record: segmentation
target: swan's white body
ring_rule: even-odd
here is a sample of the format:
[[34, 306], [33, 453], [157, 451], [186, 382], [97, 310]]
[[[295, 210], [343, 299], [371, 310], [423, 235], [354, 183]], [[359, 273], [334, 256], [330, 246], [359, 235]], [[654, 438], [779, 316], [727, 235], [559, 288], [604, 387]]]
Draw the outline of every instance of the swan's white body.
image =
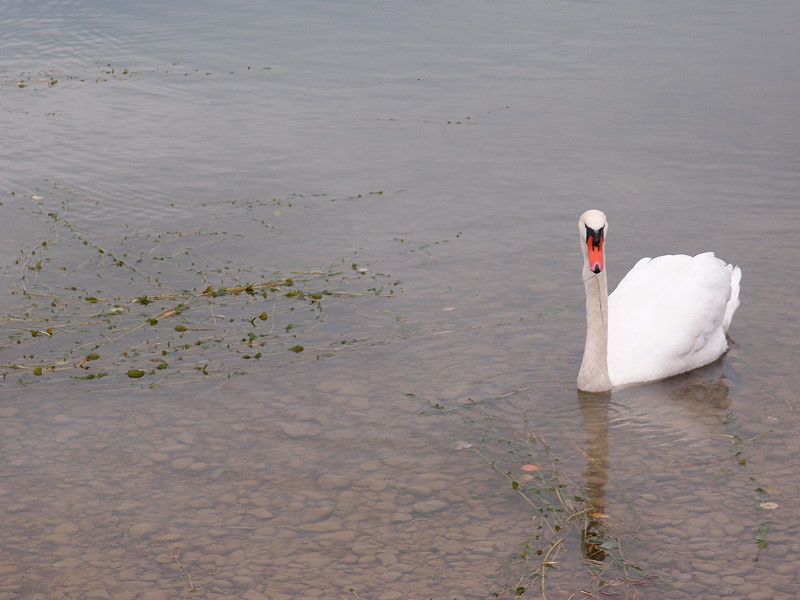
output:
[[641, 259], [625, 277], [611, 295], [607, 293], [604, 242], [608, 227], [605, 215], [601, 211], [589, 210], [580, 217], [579, 224], [584, 259], [583, 278], [586, 292], [587, 334], [585, 352], [578, 379], [578, 389], [591, 392], [603, 392], [620, 385], [658, 380], [701, 367], [719, 358], [728, 349], [726, 334], [739, 301], [740, 269], [727, 264], [709, 252], [692, 257], [685, 255], [670, 255]]

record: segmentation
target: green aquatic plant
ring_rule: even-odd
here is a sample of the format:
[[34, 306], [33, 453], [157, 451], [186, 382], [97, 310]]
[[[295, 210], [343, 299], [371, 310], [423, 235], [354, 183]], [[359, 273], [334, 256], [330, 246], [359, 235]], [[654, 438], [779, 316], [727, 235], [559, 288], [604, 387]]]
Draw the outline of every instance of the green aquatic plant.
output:
[[745, 452], [745, 445], [770, 434], [771, 430], [752, 436], [743, 436], [739, 427], [736, 415], [732, 412], [728, 412], [720, 417], [720, 421], [727, 429], [726, 436], [731, 440], [730, 452], [738, 468], [733, 470], [729, 470], [724, 474], [734, 477], [744, 477], [748, 483], [755, 486], [753, 490], [755, 497], [755, 509], [758, 520], [753, 542], [756, 546], [756, 552], [753, 560], [758, 561], [763, 550], [769, 546], [768, 537], [771, 527], [771, 516], [778, 505], [771, 500], [771, 496], [768, 488], [760, 484], [757, 478], [752, 473], [748, 467], [748, 462]]
[[[182, 379], [199, 374], [230, 377], [245, 372], [244, 361], [326, 356], [340, 350], [340, 337], [329, 341], [319, 332], [330, 316], [329, 309], [352, 311], [349, 304], [368, 297], [391, 296], [398, 282], [390, 283], [391, 294], [380, 291], [391, 278], [364, 270], [350, 271], [351, 255], [320, 269], [287, 272], [276, 265], [264, 269], [243, 263], [212, 261], [204, 248], [236, 236], [208, 226], [201, 231], [136, 231], [129, 226], [126, 234], [113, 237], [95, 235], [77, 224], [72, 205], [75, 191], [56, 185], [51, 197], [14, 195], [14, 207], [38, 219], [42, 230], [39, 239], [20, 249], [19, 259], [5, 270], [6, 281], [12, 281], [0, 303], [0, 372], [6, 381], [13, 377], [21, 384], [52, 382], [140, 381], [152, 385], [170, 379]], [[271, 202], [232, 204], [223, 217], [246, 222], [259, 210], [271, 210]]]

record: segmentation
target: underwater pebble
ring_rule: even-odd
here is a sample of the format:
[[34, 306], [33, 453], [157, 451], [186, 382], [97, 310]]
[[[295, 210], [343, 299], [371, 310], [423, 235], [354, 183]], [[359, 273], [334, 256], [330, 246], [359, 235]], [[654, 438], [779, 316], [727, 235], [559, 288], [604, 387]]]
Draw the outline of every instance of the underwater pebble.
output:
[[493, 542], [486, 541], [476, 543], [472, 549], [476, 553], [490, 555], [495, 552], [495, 546]]
[[776, 564], [773, 570], [777, 573], [787, 575], [794, 574], [798, 573], [797, 566], [791, 562], [781, 562]]
[[81, 436], [79, 432], [73, 429], [67, 428], [63, 428], [55, 432], [55, 437], [58, 438], [69, 439]]
[[481, 525], [467, 525], [461, 528], [464, 534], [473, 537], [480, 539], [484, 539], [489, 536], [491, 531], [488, 527]]
[[327, 533], [323, 533], [319, 535], [319, 539], [336, 543], [348, 543], [354, 540], [358, 535], [357, 531], [351, 530], [343, 529], [338, 531]]
[[263, 519], [264, 520], [273, 518], [274, 514], [267, 510], [263, 508], [256, 508], [258, 509], [247, 510], [247, 514], [251, 515], [259, 519]]
[[382, 549], [380, 545], [376, 543], [365, 542], [358, 542], [351, 547], [351, 552], [358, 557], [367, 557], [372, 558]]
[[269, 499], [258, 495], [254, 495], [249, 497], [249, 502], [254, 505], [261, 507], [265, 507], [270, 505]]
[[693, 565], [695, 569], [704, 573], [712, 574], [716, 574], [720, 571], [722, 567], [718, 564], [713, 562], [704, 562], [698, 561]]
[[163, 444], [158, 446], [155, 450], [162, 453], [172, 454], [180, 452], [186, 452], [190, 450], [190, 448], [184, 444], [177, 443], [179, 444]]
[[130, 537], [137, 539], [144, 537], [157, 531], [160, 529], [160, 525], [152, 522], [141, 522], [132, 526], [129, 530]]
[[68, 545], [70, 541], [70, 536], [63, 534], [51, 534], [48, 539], [55, 545]]
[[190, 465], [196, 461], [191, 457], [181, 457], [173, 460], [169, 465], [174, 469], [179, 470], [183, 470], [190, 466]]
[[726, 514], [722, 513], [715, 512], [707, 515], [709, 519], [720, 525], [723, 525], [730, 522], [730, 516]]
[[748, 600], [774, 600], [775, 596], [774, 592], [763, 586], [759, 586], [759, 590], [751, 592], [746, 596]]
[[745, 526], [737, 523], [732, 523], [722, 527], [723, 531], [728, 535], [732, 537], [737, 537], [742, 535], [746, 530]]
[[413, 516], [411, 514], [399, 512], [397, 512], [392, 515], [391, 521], [396, 522], [402, 522], [409, 521], [413, 520]]
[[368, 478], [364, 478], [355, 482], [354, 485], [360, 487], [368, 487], [371, 491], [378, 492], [382, 491], [387, 488], [388, 485], [386, 481], [377, 479]]
[[334, 380], [332, 379], [322, 381], [316, 385], [316, 389], [322, 392], [336, 392], [344, 388], [348, 385], [347, 381]]
[[156, 463], [167, 463], [170, 459], [170, 454], [157, 452], [156, 452], [145, 455], [148, 459]]
[[355, 396], [357, 397], [352, 397], [347, 400], [347, 405], [352, 408], [358, 410], [367, 410], [370, 406], [370, 402], [368, 398]]
[[415, 503], [412, 508], [416, 512], [423, 514], [428, 514], [439, 511], [448, 506], [446, 502], [438, 500], [426, 500]]
[[349, 479], [342, 476], [331, 474], [323, 474], [318, 478], [317, 483], [318, 487], [323, 490], [342, 489], [349, 486]]
[[334, 511], [334, 507], [312, 507], [300, 513], [300, 518], [307, 522], [312, 522], [320, 520], [330, 515]]
[[188, 431], [178, 433], [175, 437], [175, 439], [182, 443], [189, 445], [195, 445], [197, 442], [197, 438], [196, 434]]
[[15, 573], [20, 569], [16, 566], [12, 565], [0, 565], [0, 575], [6, 576]]
[[56, 534], [60, 534], [69, 536], [77, 533], [80, 529], [78, 525], [74, 523], [70, 522], [65, 522], [55, 527], [54, 532]]
[[441, 491], [450, 487], [451, 483], [444, 479], [441, 473], [423, 473], [414, 478], [414, 483], [429, 487], [434, 491]]
[[254, 587], [256, 582], [254, 578], [249, 576], [243, 576], [233, 576], [232, 581], [237, 587], [247, 589]]
[[431, 495], [433, 491], [429, 486], [419, 485], [412, 485], [405, 488], [405, 492], [406, 491], [418, 497], [426, 497]]
[[389, 583], [393, 582], [401, 578], [404, 575], [400, 572], [396, 571], [388, 571], [377, 576], [382, 581]]
[[318, 553], [310, 553], [304, 555], [304, 561], [310, 568], [315, 569], [324, 567], [329, 565], [334, 562], [334, 558], [330, 556], [324, 554]]
[[311, 426], [307, 423], [288, 423], [282, 425], [282, 429], [287, 436], [294, 438], [305, 436], [310, 432]]
[[332, 532], [341, 529], [341, 521], [335, 518], [314, 523], [307, 523], [299, 525], [298, 529], [303, 531], [322, 532]]
[[170, 595], [168, 591], [160, 590], [153, 590], [145, 592], [139, 596], [139, 600], [170, 600]]
[[454, 540], [449, 541], [445, 542], [438, 547], [440, 551], [449, 554], [459, 554], [463, 552], [464, 548], [462, 544]]

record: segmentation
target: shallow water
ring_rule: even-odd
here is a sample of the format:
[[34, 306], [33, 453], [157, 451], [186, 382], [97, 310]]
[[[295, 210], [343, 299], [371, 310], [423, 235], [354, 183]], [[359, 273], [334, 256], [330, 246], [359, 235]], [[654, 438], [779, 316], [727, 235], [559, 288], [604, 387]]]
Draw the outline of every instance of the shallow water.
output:
[[[797, 248], [800, 57], [795, 3], [505, 4], [314, 2], [286, 5], [242, 2], [111, 5], [88, 2], [3, 2], [0, 12], [0, 136], [2, 320], [0, 427], [0, 598], [314, 598], [381, 599], [514, 597], [570, 598], [585, 592], [624, 598], [794, 598], [798, 575], [797, 396], [798, 291], [793, 269]], [[574, 391], [584, 326], [574, 221], [590, 205], [609, 213], [611, 286], [641, 255], [712, 250], [744, 271], [741, 307], [734, 318], [732, 350], [718, 363], [684, 377], [588, 399]], [[201, 292], [289, 278], [296, 284], [259, 288], [267, 294]], [[603, 560], [585, 561], [591, 545], [602, 545]], [[286, 298], [295, 289], [331, 296]]]

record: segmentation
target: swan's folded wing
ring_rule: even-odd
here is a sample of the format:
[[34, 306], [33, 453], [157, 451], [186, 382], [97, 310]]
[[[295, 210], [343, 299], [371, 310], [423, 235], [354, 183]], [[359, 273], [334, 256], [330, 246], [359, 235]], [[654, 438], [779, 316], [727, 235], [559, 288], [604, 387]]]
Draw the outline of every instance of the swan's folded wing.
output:
[[725, 314], [723, 320], [723, 330], [727, 333], [733, 318], [734, 313], [740, 304], [739, 295], [741, 276], [741, 271], [738, 266], [734, 267], [727, 265], [727, 266], [731, 271], [731, 291], [730, 298], [726, 306]]
[[732, 267], [717, 258], [710, 252], [692, 257], [681, 255], [672, 255], [640, 260], [621, 282], [609, 299], [609, 335], [608, 358], [609, 375], [614, 385], [656, 380], [694, 369], [716, 360], [727, 348], [724, 326], [727, 308], [731, 299]]

